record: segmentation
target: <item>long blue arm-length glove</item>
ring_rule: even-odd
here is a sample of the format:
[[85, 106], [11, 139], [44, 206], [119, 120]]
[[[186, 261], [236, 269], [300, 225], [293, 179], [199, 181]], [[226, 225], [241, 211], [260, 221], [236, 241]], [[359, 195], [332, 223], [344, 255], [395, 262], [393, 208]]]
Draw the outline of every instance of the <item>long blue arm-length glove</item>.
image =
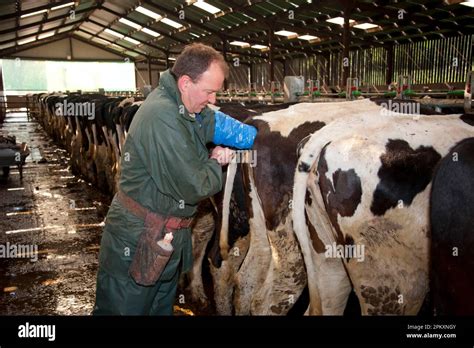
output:
[[217, 145], [221, 145], [230, 146], [239, 149], [248, 149], [252, 148], [258, 130], [253, 126], [247, 125], [231, 117], [220, 111], [215, 111], [215, 128], [213, 142]]

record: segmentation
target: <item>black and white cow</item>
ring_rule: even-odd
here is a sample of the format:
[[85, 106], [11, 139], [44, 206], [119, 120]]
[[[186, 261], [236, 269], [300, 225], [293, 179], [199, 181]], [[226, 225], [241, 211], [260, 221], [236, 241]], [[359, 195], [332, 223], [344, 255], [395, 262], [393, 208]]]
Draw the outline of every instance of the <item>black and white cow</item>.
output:
[[410, 315], [417, 314], [428, 290], [429, 242], [429, 205], [430, 185], [434, 169], [439, 161], [456, 143], [474, 134], [474, 128], [467, 117], [458, 115], [434, 116], [390, 114], [383, 110], [370, 110], [363, 103], [340, 106], [351, 110], [348, 117], [337, 120], [313, 135], [304, 147], [296, 170], [292, 212], [294, 227], [304, 258], [307, 272], [310, 297], [309, 314], [343, 314], [350, 291], [354, 289], [358, 297], [363, 314], [391, 314]]
[[120, 169], [119, 163], [121, 154], [121, 148], [125, 138], [127, 130], [133, 116], [142, 102], [140, 98], [108, 97], [98, 94], [72, 94], [68, 95], [62, 94], [49, 94], [41, 95], [37, 99], [40, 104], [40, 123], [54, 140], [63, 145], [69, 153], [71, 158], [71, 168], [74, 173], [81, 175], [104, 192], [116, 193]]
[[[214, 289], [217, 309], [219, 314], [231, 314], [234, 307], [236, 314], [264, 314], [283, 315], [287, 313], [297, 300], [306, 285], [305, 269], [297, 241], [293, 232], [291, 214], [294, 171], [298, 157], [298, 147], [308, 135], [318, 131], [335, 120], [350, 115], [350, 110], [343, 107], [343, 102], [315, 104], [297, 104], [282, 110], [270, 112], [250, 118], [247, 122], [256, 126], [259, 130], [253, 149], [256, 153], [257, 165], [253, 167], [248, 164], [229, 166], [229, 173], [237, 173], [236, 180], [237, 186], [232, 184], [232, 176], [228, 176], [225, 189], [223, 206], [224, 216], [221, 226], [220, 241], [221, 252], [213, 254]], [[243, 208], [248, 219], [248, 226], [237, 224], [239, 228], [235, 229], [228, 216], [238, 222], [231, 210], [237, 208], [232, 202], [230, 192], [233, 186], [234, 195], [240, 196], [244, 191]], [[363, 105], [366, 109], [380, 110], [379, 106], [374, 103], [357, 100], [354, 105]], [[242, 234], [236, 237], [232, 230], [236, 230]], [[242, 207], [237, 209], [241, 215]], [[223, 256], [221, 261], [217, 256]]]
[[474, 315], [474, 301], [472, 297], [474, 290], [474, 150], [474, 137], [464, 140], [457, 144], [441, 162], [433, 179], [430, 213], [431, 231], [431, 285], [430, 289], [435, 315]]

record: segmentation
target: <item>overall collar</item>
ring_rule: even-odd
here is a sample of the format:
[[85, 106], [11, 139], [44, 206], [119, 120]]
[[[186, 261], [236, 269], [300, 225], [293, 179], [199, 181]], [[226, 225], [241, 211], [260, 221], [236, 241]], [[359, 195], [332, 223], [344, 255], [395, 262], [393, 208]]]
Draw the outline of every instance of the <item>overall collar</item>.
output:
[[190, 114], [184, 105], [181, 98], [181, 94], [178, 88], [176, 79], [169, 69], [161, 74], [159, 84], [159, 88], [164, 90], [176, 101], [179, 110], [179, 114], [187, 120], [194, 122], [196, 121], [196, 118], [191, 115]]

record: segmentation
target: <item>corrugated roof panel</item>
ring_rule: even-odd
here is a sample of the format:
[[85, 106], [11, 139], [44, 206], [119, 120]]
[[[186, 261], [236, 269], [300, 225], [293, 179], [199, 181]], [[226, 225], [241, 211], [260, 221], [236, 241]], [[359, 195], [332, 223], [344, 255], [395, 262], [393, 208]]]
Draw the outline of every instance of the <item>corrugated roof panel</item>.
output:
[[13, 39], [16, 37], [15, 32], [11, 32], [11, 33], [4, 34], [1, 36], [1, 40], [2, 42]]
[[151, 21], [152, 19], [149, 17], [141, 13], [136, 11], [131, 11], [127, 16], [128, 19], [134, 20], [140, 23], [143, 23], [143, 25]]
[[72, 14], [75, 10], [75, 9], [70, 7], [67, 7], [52, 11], [49, 12], [48, 18], [59, 16], [68, 16]]
[[0, 14], [8, 14], [16, 12], [16, 0], [5, 0], [0, 3]]
[[4, 30], [13, 29], [17, 26], [16, 25], [15, 19], [9, 19], [1, 21], [0, 22], [0, 30]]
[[74, 28], [74, 25], [70, 25], [72, 26], [67, 26], [58, 30], [58, 34], [65, 32]]
[[43, 6], [49, 4], [49, 1], [47, 0], [36, 0], [34, 1], [22, 1], [21, 3], [21, 7], [22, 11], [29, 10], [38, 7]]
[[91, 32], [97, 33], [103, 30], [103, 28], [90, 22], [85, 21], [87, 22], [82, 23], [80, 27], [83, 28], [88, 31]]
[[139, 54], [132, 51], [124, 51], [124, 53], [130, 56], [134, 57], [138, 57], [139, 55]]
[[42, 13], [40, 14], [19, 19], [20, 26], [25, 25], [26, 25], [38, 22], [38, 23], [42, 21], [45, 13]]
[[3, 44], [0, 44], [0, 50], [12, 47], [17, 43], [14, 42], [10, 42], [6, 44], [1, 45]]
[[95, 11], [94, 12], [94, 17], [97, 17], [106, 22], [109, 23], [121, 17], [117, 17], [116, 15], [110, 13], [110, 12], [103, 10], [99, 9]]
[[104, 2], [105, 6], [119, 13], [125, 12], [133, 8], [137, 5], [137, 1], [133, 0], [124, 0], [114, 1], [108, 0]]
[[[58, 20], [44, 24], [43, 26], [43, 30], [48, 30], [52, 28], [56, 27], [62, 24], [63, 20], [63, 19], [59, 20]], [[38, 26], [34, 28], [36, 31], [39, 26]]]
[[75, 31], [75, 33], [74, 34], [90, 40], [92, 37], [92, 35], [90, 35], [84, 32], [80, 31]]
[[223, 16], [210, 22], [204, 24], [212, 23], [220, 27], [235, 26], [238, 24], [243, 24], [243, 22], [238, 19], [234, 18], [236, 17], [227, 16]]
[[18, 31], [19, 38], [27, 35], [33, 34], [38, 32], [38, 27], [34, 27], [26, 29], [25, 29]]
[[95, 5], [96, 5], [97, 1], [95, 0], [81, 0], [78, 6], [76, 6], [76, 10], [80, 10], [86, 8], [91, 7]]
[[[252, 6], [252, 12], [254, 12], [259, 15], [264, 16], [268, 16], [273, 15], [273, 11], [267, 8], [267, 6], [265, 6], [265, 3], [260, 3]], [[251, 13], [250, 15], [252, 15]]]
[[91, 19], [105, 26], [107, 26], [109, 24], [106, 20], [105, 22], [102, 18], [96, 16], [96, 11], [94, 11], [94, 13], [90, 16], [88, 17]]
[[252, 22], [252, 19], [248, 16], [242, 13], [238, 13], [235, 12], [228, 14], [223, 18], [231, 17], [236, 22], [244, 23], [247, 22]]

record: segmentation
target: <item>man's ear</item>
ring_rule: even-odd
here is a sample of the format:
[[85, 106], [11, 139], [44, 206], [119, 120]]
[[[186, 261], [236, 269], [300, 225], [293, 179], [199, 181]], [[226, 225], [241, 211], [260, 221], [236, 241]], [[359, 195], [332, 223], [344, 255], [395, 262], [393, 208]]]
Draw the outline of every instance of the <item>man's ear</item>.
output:
[[182, 75], [178, 80], [177, 82], [178, 88], [179, 89], [181, 93], [187, 89], [190, 85], [192, 83], [192, 79], [187, 75]]

